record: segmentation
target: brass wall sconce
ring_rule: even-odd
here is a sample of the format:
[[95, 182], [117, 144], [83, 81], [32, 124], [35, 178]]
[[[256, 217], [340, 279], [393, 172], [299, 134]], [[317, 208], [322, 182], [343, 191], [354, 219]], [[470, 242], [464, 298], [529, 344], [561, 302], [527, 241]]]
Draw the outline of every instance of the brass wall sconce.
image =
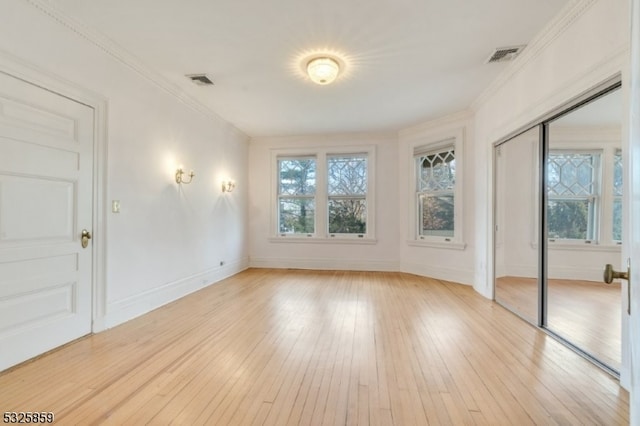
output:
[[230, 180], [223, 180], [222, 183], [222, 191], [223, 193], [226, 192], [230, 193], [231, 192], [234, 190], [236, 185], [234, 181]]
[[182, 168], [178, 168], [176, 172], [175, 177], [176, 183], [181, 184], [188, 184], [192, 182], [193, 178], [195, 174], [192, 169], [187, 176], [189, 177], [189, 178], [188, 182], [183, 176], [187, 173], [184, 172]]

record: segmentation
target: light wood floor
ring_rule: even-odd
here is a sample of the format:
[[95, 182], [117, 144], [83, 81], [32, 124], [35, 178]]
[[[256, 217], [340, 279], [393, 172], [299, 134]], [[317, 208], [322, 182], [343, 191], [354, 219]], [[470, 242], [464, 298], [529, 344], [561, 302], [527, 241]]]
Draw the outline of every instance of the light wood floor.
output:
[[[621, 287], [619, 282], [608, 285], [603, 283], [590, 281], [549, 279], [548, 288], [548, 328], [562, 336], [619, 372], [621, 365]], [[537, 280], [533, 278], [511, 277], [502, 277], [496, 280], [496, 299], [532, 322], [537, 322], [537, 301], [538, 295]]]
[[282, 425], [291, 424], [387, 424], [404, 425], [453, 424], [523, 425], [532, 424], [582, 424], [615, 425], [628, 423], [628, 395], [614, 379], [497, 304], [478, 295], [470, 287], [399, 273], [331, 272], [251, 269], [118, 327], [80, 341], [0, 375], [0, 411], [54, 411], [57, 424], [210, 424], [231, 425], [254, 424]]

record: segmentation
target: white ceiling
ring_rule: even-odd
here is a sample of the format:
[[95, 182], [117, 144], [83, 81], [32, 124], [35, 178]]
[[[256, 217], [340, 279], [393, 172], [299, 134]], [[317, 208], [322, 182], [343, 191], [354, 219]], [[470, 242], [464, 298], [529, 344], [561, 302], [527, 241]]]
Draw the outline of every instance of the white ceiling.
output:
[[[467, 108], [507, 64], [484, 64], [496, 47], [526, 44], [558, 13], [568, 0], [334, 0], [315, 1], [291, 0], [50, 0], [57, 8], [106, 36], [170, 82], [252, 137], [263, 136], [327, 133], [392, 131]], [[347, 65], [344, 73], [334, 85], [320, 86], [311, 83], [301, 70], [300, 60], [311, 53], [324, 50], [341, 54]], [[210, 74], [215, 82], [213, 87], [196, 86], [183, 75], [202, 72]]]

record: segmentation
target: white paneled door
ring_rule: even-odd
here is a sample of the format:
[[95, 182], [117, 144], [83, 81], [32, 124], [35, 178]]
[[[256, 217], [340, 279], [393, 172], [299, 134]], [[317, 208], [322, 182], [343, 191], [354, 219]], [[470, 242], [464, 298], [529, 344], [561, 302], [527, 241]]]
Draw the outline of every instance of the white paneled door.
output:
[[92, 307], [92, 242], [85, 237], [86, 248], [82, 247], [82, 230], [92, 231], [94, 110], [90, 107], [0, 72], [0, 371], [89, 333], [91, 329]]

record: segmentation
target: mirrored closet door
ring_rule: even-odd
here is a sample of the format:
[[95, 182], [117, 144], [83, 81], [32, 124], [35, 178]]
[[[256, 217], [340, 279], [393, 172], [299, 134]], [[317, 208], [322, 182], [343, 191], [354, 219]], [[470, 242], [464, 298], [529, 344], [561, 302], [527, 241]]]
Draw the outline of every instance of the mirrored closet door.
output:
[[618, 372], [621, 364], [621, 284], [618, 280], [606, 285], [603, 281], [603, 268], [605, 264], [615, 265], [617, 270], [621, 263], [622, 187], [621, 127], [622, 111], [621, 90], [617, 89], [548, 123], [548, 149], [546, 164], [547, 280], [547, 306], [546, 327]]
[[623, 174], [622, 169], [621, 133], [622, 101], [618, 83], [545, 119], [525, 132], [494, 145], [495, 300], [524, 319], [541, 328], [612, 373], [617, 374], [621, 364], [621, 284], [618, 280], [606, 285], [603, 281], [603, 266], [610, 263], [618, 269], [621, 263]]
[[539, 129], [536, 127], [495, 147], [495, 231], [495, 300], [531, 323], [538, 324], [539, 274], [539, 254], [535, 227], [530, 226], [538, 219], [540, 194], [539, 175]]

